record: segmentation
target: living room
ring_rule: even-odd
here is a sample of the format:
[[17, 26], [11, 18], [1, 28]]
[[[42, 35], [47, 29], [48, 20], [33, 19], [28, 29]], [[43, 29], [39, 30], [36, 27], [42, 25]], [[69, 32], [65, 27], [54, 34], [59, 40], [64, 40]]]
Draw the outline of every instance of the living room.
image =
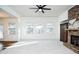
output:
[[[64, 26], [66, 31], [65, 31], [66, 33], [63, 33], [64, 36], [60, 36], [61, 30], [60, 31], [61, 27], [61, 24], [63, 24], [67, 22], [67, 27], [69, 26], [68, 22], [70, 22], [71, 27], [69, 28], [71, 28], [73, 24], [76, 20], [74, 19], [78, 19], [78, 15], [77, 13], [78, 13], [77, 11], [79, 7], [78, 5], [74, 6], [76, 5], [6, 5], [4, 6], [0, 6], [0, 7], [2, 11], [0, 13], [1, 14], [0, 18], [1, 30], [3, 34], [0, 35], [2, 35], [1, 38], [0, 43], [1, 41], [1, 47], [2, 51], [0, 53], [3, 54], [10, 54], [8, 53], [14, 54], [18, 53], [19, 54], [24, 54], [22, 53], [29, 54], [36, 54], [34, 53], [39, 54], [75, 54], [75, 52], [78, 53], [78, 49], [77, 49], [73, 52], [74, 49], [72, 48], [73, 46], [66, 44], [70, 42], [68, 41], [64, 41], [68, 39], [59, 39], [62, 37], [67, 38], [69, 37], [69, 34], [67, 34], [68, 31], [68, 33], [73, 29], [75, 28], [72, 28], [71, 30], [67, 28]], [[77, 7], [76, 12], [77, 15], [75, 16], [74, 17], [75, 13], [75, 12], [72, 11], [75, 7], [76, 9]], [[78, 31], [76, 28], [74, 31]], [[71, 14], [73, 12], [72, 16]], [[77, 27], [78, 28], [79, 24]], [[67, 36], [68, 36], [68, 37], [64, 37]]]

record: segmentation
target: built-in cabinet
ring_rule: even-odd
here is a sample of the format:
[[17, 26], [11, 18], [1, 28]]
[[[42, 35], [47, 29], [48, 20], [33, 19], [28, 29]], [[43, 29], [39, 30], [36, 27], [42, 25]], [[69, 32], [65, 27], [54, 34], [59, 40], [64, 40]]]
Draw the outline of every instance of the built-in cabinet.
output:
[[60, 25], [60, 41], [67, 42], [68, 40], [68, 31], [64, 30], [68, 28], [68, 23], [63, 23], [61, 24]]

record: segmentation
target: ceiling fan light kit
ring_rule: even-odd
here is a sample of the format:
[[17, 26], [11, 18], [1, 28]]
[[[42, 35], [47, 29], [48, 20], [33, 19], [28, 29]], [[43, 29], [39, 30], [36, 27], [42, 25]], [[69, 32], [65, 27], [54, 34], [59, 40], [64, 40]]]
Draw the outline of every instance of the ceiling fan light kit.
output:
[[44, 8], [48, 5], [36, 5], [37, 8], [29, 8], [32, 9], [37, 9], [35, 12], [35, 13], [39, 11], [40, 12], [45, 13], [44, 10], [51, 10], [51, 8]]

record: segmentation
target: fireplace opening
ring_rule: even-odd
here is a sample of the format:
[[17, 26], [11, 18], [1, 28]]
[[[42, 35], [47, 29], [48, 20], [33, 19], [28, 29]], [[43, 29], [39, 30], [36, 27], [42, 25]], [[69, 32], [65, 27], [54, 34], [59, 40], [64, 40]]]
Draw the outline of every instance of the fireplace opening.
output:
[[71, 35], [71, 44], [79, 47], [79, 36]]

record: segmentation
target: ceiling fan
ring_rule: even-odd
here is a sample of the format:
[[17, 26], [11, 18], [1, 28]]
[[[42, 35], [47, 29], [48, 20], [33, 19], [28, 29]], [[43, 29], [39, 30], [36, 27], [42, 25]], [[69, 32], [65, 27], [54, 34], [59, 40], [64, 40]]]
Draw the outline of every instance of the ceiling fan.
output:
[[51, 10], [51, 8], [46, 8], [45, 9], [46, 5], [36, 5], [37, 8], [29, 8], [32, 9], [37, 9], [35, 12], [35, 13], [39, 11], [43, 13], [44, 13], [44, 10]]

